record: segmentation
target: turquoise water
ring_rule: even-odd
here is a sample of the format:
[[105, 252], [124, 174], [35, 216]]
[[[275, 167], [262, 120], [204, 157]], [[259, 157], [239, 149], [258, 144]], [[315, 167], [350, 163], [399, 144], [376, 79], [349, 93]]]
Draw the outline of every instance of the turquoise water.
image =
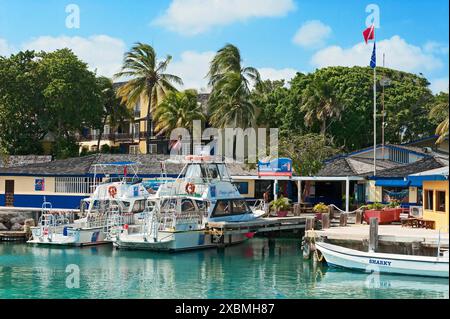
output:
[[[25, 244], [0, 244], [0, 298], [353, 298], [449, 298], [449, 283], [447, 279], [415, 277], [390, 275], [370, 276], [364, 273], [352, 272], [319, 266], [310, 261], [303, 261], [298, 239], [277, 239], [274, 247], [268, 245], [267, 239], [255, 238], [243, 244], [227, 248], [221, 252], [214, 249], [173, 254], [136, 251], [127, 251], [115, 250], [109, 245], [85, 248], [36, 247]], [[76, 269], [79, 269], [79, 289], [76, 280]]]

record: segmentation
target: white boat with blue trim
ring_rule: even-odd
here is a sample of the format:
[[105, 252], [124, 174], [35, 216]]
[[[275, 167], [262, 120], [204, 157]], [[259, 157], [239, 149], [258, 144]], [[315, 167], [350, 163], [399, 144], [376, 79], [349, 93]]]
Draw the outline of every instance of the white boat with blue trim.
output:
[[375, 272], [434, 277], [438, 277], [449, 278], [449, 260], [448, 251], [441, 256], [423, 256], [396, 254], [369, 252], [364, 252], [335, 245], [322, 242], [316, 242], [315, 246], [320, 252], [329, 266], [334, 266], [357, 270], [361, 270], [367, 272]]
[[235, 234], [229, 235], [225, 238], [219, 234], [215, 234], [207, 232], [207, 223], [212, 222], [223, 222], [238, 223], [253, 220], [261, 217], [265, 212], [260, 209], [250, 207], [232, 182], [225, 163], [211, 160], [205, 157], [192, 159], [185, 166], [177, 179], [173, 182], [161, 185], [155, 200], [149, 200], [147, 205], [145, 222], [141, 225], [131, 226], [117, 236], [113, 246], [122, 249], [141, 249], [161, 251], [175, 251], [216, 247], [220, 245], [228, 245], [240, 243], [249, 238], [248, 234]]
[[[43, 211], [37, 226], [31, 228], [32, 237], [27, 243], [34, 244], [79, 246], [103, 244], [112, 242], [123, 229], [123, 224], [131, 225], [140, 223], [143, 219], [142, 213], [145, 208], [145, 202], [150, 197], [155, 196], [150, 188], [137, 177], [137, 171], [134, 167], [139, 164], [131, 162], [123, 162], [119, 163], [96, 164], [104, 167], [120, 167], [124, 169], [124, 176], [108, 177], [105, 182], [96, 186], [95, 190], [91, 196], [82, 200], [80, 206], [80, 212], [81, 218], [72, 221], [62, 218], [56, 214], [52, 213], [48, 207], [43, 207]], [[135, 173], [127, 177], [127, 168], [132, 168]]]

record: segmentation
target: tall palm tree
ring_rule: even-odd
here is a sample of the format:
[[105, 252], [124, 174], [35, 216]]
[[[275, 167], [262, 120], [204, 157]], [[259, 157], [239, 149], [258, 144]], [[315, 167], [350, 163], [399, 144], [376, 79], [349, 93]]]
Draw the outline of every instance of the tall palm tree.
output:
[[311, 83], [309, 83], [304, 92], [302, 97], [303, 103], [300, 108], [301, 112], [305, 112], [305, 122], [307, 126], [312, 126], [317, 121], [321, 123], [320, 134], [325, 135], [327, 127], [327, 119], [335, 117], [340, 118], [343, 106], [338, 99], [335, 93], [335, 88], [324, 79], [316, 75]]
[[436, 129], [435, 134], [439, 135], [438, 139], [436, 140], [436, 144], [439, 144], [448, 136], [449, 132], [449, 105], [448, 94], [442, 93], [436, 97], [436, 103], [433, 107], [430, 112], [430, 118], [436, 120], [440, 122]]
[[230, 44], [228, 44], [218, 51], [211, 63], [208, 75], [209, 79], [209, 84], [212, 88], [210, 97], [208, 103], [211, 124], [219, 128], [223, 128], [230, 124], [236, 127], [250, 127], [254, 122], [255, 107], [250, 99], [251, 83], [255, 84], [260, 82], [260, 76], [258, 71], [252, 67], [242, 67], [241, 62], [241, 56], [238, 48]]
[[122, 102], [125, 102], [129, 107], [133, 107], [138, 101], [142, 102], [142, 106], [147, 107], [147, 113], [146, 117], [147, 125], [147, 132], [146, 136], [147, 148], [147, 152], [151, 133], [151, 115], [170, 91], [177, 91], [174, 84], [182, 85], [183, 83], [180, 77], [168, 73], [164, 73], [172, 58], [169, 54], [164, 60], [158, 62], [155, 50], [149, 45], [138, 42], [125, 55], [121, 71], [115, 75], [115, 78], [126, 77], [132, 78], [117, 91], [117, 95], [122, 98]]
[[201, 105], [197, 100], [197, 90], [188, 90], [180, 92], [170, 92], [164, 101], [159, 105], [154, 114], [153, 118], [156, 122], [155, 131], [159, 134], [169, 134], [173, 129], [182, 127], [192, 131], [192, 125], [194, 120], [201, 120], [205, 122], [206, 118]]

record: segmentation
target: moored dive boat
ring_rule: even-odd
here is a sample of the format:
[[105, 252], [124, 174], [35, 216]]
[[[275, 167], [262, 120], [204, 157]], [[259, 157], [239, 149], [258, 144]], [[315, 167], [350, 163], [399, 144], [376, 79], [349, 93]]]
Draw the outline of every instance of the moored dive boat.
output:
[[[148, 193], [149, 188], [135, 175], [127, 178], [126, 169], [124, 175], [107, 179], [104, 183], [97, 185], [92, 195], [88, 198], [82, 200], [80, 206], [80, 218], [70, 223], [56, 218], [47, 210], [43, 211], [39, 222], [37, 226], [31, 228], [32, 236], [28, 243], [34, 244], [79, 246], [109, 243], [115, 239], [117, 234], [122, 231], [124, 224], [131, 225], [142, 222], [142, 213], [145, 208], [145, 203], [148, 198], [156, 195]], [[129, 167], [138, 163], [126, 162], [128, 163], [106, 163], [97, 165], [120, 167]]]
[[177, 179], [160, 187], [156, 199], [149, 199], [145, 213], [144, 224], [133, 227], [129, 226], [127, 230], [119, 234], [113, 245], [121, 249], [140, 249], [170, 251], [175, 251], [207, 248], [240, 243], [249, 238], [244, 234], [229, 234], [225, 240], [221, 235], [208, 232], [207, 225], [211, 222], [225, 222], [236, 223], [249, 221], [259, 218], [264, 214], [263, 210], [252, 210], [232, 182], [225, 163], [219, 161], [215, 161], [208, 157], [190, 158]]
[[449, 278], [449, 259], [448, 252], [441, 256], [423, 256], [369, 252], [364, 252], [322, 242], [316, 242], [315, 246], [322, 254], [329, 266], [333, 266], [370, 272], [391, 273], [398, 274], [424, 276], [431, 277], [440, 277]]

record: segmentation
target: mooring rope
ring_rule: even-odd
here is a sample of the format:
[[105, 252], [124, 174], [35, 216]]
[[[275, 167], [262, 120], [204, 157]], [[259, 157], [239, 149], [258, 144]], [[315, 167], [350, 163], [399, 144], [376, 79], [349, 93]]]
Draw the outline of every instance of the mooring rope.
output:
[[331, 206], [343, 213], [347, 214], [356, 213], [358, 211], [362, 211], [362, 209], [367, 207], [367, 205], [364, 205], [353, 211], [347, 212], [341, 209], [335, 205], [333, 204], [328, 205]]

